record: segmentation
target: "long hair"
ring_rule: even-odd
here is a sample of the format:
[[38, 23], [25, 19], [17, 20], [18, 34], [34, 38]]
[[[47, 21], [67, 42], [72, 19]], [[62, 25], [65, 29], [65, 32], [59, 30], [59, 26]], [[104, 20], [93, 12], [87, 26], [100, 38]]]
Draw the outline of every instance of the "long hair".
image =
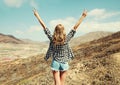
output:
[[53, 36], [53, 41], [54, 45], [63, 45], [65, 41], [66, 37], [66, 32], [65, 34], [64, 26], [62, 24], [58, 24], [55, 28]]

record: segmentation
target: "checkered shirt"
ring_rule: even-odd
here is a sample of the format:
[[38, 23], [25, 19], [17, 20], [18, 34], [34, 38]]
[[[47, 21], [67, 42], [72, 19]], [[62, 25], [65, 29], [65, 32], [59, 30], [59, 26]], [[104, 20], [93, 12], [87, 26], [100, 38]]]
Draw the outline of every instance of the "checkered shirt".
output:
[[43, 58], [47, 61], [49, 58], [50, 57], [54, 57], [52, 58], [59, 62], [63, 63], [67, 62], [72, 59], [74, 58], [74, 56], [72, 50], [69, 45], [69, 42], [76, 32], [76, 31], [72, 29], [68, 34], [66, 37], [65, 41], [63, 45], [54, 45], [53, 40], [53, 36], [52, 36], [50, 31], [47, 27], [46, 29], [44, 29], [45, 34], [46, 34], [50, 41], [49, 47], [47, 51], [46, 56]]

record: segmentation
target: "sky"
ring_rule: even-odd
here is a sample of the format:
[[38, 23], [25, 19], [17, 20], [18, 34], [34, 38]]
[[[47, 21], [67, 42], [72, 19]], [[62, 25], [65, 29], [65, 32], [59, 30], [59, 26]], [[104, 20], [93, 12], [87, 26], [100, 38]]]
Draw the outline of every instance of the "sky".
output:
[[18, 38], [23, 39], [30, 39], [36, 41], [44, 41], [48, 40], [46, 36], [43, 31], [42, 27], [41, 26], [34, 15], [32, 10], [35, 8], [37, 9], [42, 19], [48, 28], [50, 29], [51, 33], [53, 33], [55, 26], [60, 23], [64, 25], [67, 34], [70, 30], [71, 30], [79, 18], [80, 18], [83, 11], [85, 8], [88, 12], [87, 17], [85, 18], [77, 30], [75, 37], [81, 36], [87, 33], [91, 32], [100, 31], [115, 32], [120, 31], [120, 0], [76, 0], [0, 0], [0, 33], [6, 34], [8, 35], [12, 35]]

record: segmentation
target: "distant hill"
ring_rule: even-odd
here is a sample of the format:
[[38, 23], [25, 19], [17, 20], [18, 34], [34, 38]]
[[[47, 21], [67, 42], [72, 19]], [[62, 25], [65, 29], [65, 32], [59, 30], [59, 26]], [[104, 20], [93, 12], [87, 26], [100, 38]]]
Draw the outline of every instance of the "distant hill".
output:
[[6, 43], [19, 44], [37, 44], [46, 45], [49, 44], [45, 42], [35, 41], [28, 39], [19, 39], [12, 35], [7, 35], [0, 33], [0, 43]]
[[95, 32], [91, 32], [81, 36], [74, 38], [70, 41], [72, 47], [73, 46], [77, 45], [87, 42], [94, 40], [97, 40], [98, 39], [109, 35], [113, 33], [111, 32], [106, 32], [102, 31], [99, 31]]
[[[75, 57], [70, 63], [70, 69], [67, 76], [66, 83], [65, 85], [120, 85], [120, 32], [117, 32], [115, 33], [105, 37], [88, 42], [74, 46], [73, 49], [73, 50]], [[25, 59], [20, 59], [10, 62], [4, 63], [0, 63], [0, 72], [1, 76], [0, 79], [0, 83], [3, 85], [53, 85], [53, 76], [50, 67], [50, 61], [49, 61], [46, 63], [43, 58], [46, 55], [42, 54], [44, 55], [33, 56]]]
[[12, 43], [16, 44], [25, 43], [23, 41], [11, 35], [7, 35], [0, 33], [0, 43]]
[[[107, 36], [113, 33], [111, 32], [97, 31], [95, 32], [91, 32], [78, 37], [73, 38], [70, 42], [70, 44], [72, 47], [77, 45], [81, 45], [80, 44], [88, 42], [99, 39], [100, 38]], [[44, 43], [49, 44], [49, 41], [45, 41]]]

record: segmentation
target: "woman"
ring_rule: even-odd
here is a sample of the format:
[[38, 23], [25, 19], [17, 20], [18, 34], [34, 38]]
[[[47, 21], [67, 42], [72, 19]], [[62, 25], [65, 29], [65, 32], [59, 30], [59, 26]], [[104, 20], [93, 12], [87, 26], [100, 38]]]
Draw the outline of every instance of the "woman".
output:
[[34, 14], [43, 28], [45, 33], [49, 39], [50, 41], [49, 48], [46, 54], [45, 59], [47, 61], [49, 57], [52, 57], [52, 60], [51, 67], [54, 78], [55, 85], [64, 85], [64, 84], [66, 77], [67, 70], [69, 69], [68, 61], [74, 58], [73, 52], [72, 51], [70, 47], [69, 46], [69, 42], [76, 32], [76, 30], [86, 16], [87, 15], [87, 11], [84, 11], [82, 14], [82, 15], [78, 21], [68, 34], [66, 35], [64, 28], [65, 27], [61, 24], [58, 24], [55, 28], [53, 36], [42, 20], [37, 11], [38, 10], [33, 9], [35, 10], [33, 10]]

